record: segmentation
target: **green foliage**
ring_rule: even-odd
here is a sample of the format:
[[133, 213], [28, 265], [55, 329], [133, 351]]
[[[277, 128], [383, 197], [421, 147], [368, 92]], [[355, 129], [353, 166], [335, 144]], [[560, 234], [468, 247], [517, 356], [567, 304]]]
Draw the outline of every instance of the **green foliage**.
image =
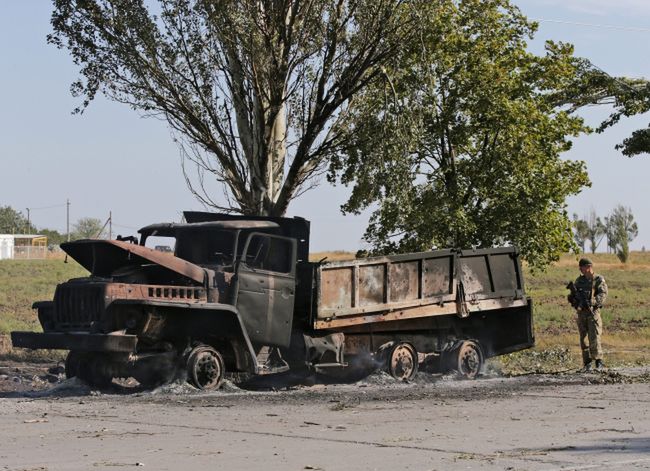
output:
[[581, 252], [585, 252], [585, 244], [589, 237], [589, 227], [587, 221], [579, 219], [578, 215], [574, 213], [573, 218], [574, 238], [575, 242], [579, 247]]
[[619, 204], [612, 212], [610, 216], [605, 219], [606, 230], [608, 237], [608, 245], [614, 252], [622, 263], [627, 263], [629, 256], [629, 244], [638, 234], [638, 226], [634, 219], [631, 208], [627, 208]]
[[602, 239], [606, 234], [606, 228], [600, 217], [597, 216], [595, 210], [592, 208], [589, 213], [589, 215], [584, 217], [584, 219], [579, 219], [576, 213], [574, 216], [574, 235], [576, 242], [581, 248], [582, 252], [585, 252], [585, 245], [586, 241], [590, 241], [590, 250], [592, 254], [596, 252], [596, 250]]
[[28, 225], [27, 220], [20, 211], [15, 210], [9, 206], [0, 207], [0, 233], [5, 234], [24, 233], [28, 233], [32, 232]]
[[433, 2], [419, 12], [418, 25], [420, 35], [384, 74], [384, 78], [355, 99], [347, 124], [351, 143], [331, 165], [330, 180], [338, 176], [343, 183], [353, 185], [352, 196], [342, 209], [352, 213], [377, 204], [364, 237], [377, 253], [425, 250], [434, 246], [481, 247], [514, 243], [532, 266], [543, 267], [574, 246], [571, 222], [566, 212], [565, 199], [589, 185], [584, 163], [560, 159], [561, 153], [572, 147], [569, 138], [587, 130], [582, 120], [557, 107], [554, 94], [575, 81], [576, 69], [571, 45], [547, 43], [545, 56], [537, 56], [527, 51], [527, 43], [537, 28], [506, 0]]
[[[408, 16], [399, 14], [404, 4], [415, 10], [422, 1], [388, 0], [347, 0], [281, 1], [237, 0], [215, 2], [199, 0], [54, 0], [53, 31], [47, 40], [59, 48], [68, 48], [82, 75], [72, 86], [72, 93], [84, 99], [80, 112], [100, 93], [149, 115], [166, 119], [182, 147], [184, 162], [198, 168], [198, 184], [186, 179], [196, 197], [209, 206], [251, 214], [284, 214], [290, 201], [322, 167], [328, 154], [339, 145], [340, 136], [336, 124], [353, 96], [378, 76], [382, 67], [413, 31]], [[226, 202], [215, 199], [206, 177], [226, 189]]]
[[57, 246], [66, 241], [67, 239], [66, 234], [60, 234], [57, 230], [45, 229], [39, 229], [38, 233], [47, 237], [48, 241], [48, 245], [52, 245]]
[[74, 224], [71, 236], [72, 240], [84, 239], [101, 238], [105, 237], [105, 232], [102, 221], [100, 219], [88, 217], [85, 217], [80, 219]]
[[[650, 81], [643, 79], [611, 76], [604, 71], [596, 67], [587, 59], [577, 58], [574, 61], [577, 73], [572, 84], [554, 94], [553, 98], [558, 105], [568, 106], [573, 111], [586, 106], [597, 105], [609, 105], [614, 109], [609, 117], [600, 124], [596, 132], [603, 132], [619, 122], [622, 118], [650, 112]], [[636, 130], [620, 144], [616, 146], [616, 150], [621, 150], [624, 155], [630, 157], [643, 153], [650, 153], [650, 128]]]

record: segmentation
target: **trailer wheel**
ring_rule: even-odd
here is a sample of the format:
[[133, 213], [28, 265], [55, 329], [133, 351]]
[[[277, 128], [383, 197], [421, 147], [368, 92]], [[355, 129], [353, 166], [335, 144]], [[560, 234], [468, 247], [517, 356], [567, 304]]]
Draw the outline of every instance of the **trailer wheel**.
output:
[[199, 389], [214, 389], [218, 388], [223, 380], [225, 371], [225, 366], [224, 361], [220, 353], [212, 347], [205, 345], [200, 345], [195, 347], [190, 351], [187, 362], [188, 381], [193, 385]]
[[388, 371], [392, 377], [399, 380], [408, 381], [414, 378], [418, 370], [418, 355], [416, 350], [411, 344], [403, 342], [404, 343], [398, 343], [391, 348], [387, 360]]
[[484, 359], [482, 351], [478, 342], [466, 340], [461, 342], [446, 355], [448, 359], [447, 364], [449, 368], [456, 371], [460, 377], [471, 379], [477, 378], [483, 366]]

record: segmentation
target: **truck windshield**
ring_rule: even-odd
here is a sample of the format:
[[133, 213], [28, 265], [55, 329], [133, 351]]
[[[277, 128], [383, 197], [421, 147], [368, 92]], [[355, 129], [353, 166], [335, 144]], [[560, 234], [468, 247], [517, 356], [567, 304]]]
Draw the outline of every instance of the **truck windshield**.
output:
[[204, 265], [231, 265], [233, 260], [234, 234], [232, 231], [217, 230], [186, 230], [181, 232], [177, 235], [176, 248], [176, 256], [192, 263]]

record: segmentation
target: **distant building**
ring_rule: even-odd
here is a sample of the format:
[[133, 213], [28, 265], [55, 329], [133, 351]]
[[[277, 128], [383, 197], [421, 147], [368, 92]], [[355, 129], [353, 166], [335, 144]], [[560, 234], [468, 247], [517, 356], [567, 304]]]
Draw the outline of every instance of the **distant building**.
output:
[[0, 234], [0, 260], [5, 259], [13, 259], [14, 255], [14, 236], [6, 234]]
[[0, 259], [44, 259], [47, 255], [47, 237], [40, 235], [18, 234], [0, 234]]

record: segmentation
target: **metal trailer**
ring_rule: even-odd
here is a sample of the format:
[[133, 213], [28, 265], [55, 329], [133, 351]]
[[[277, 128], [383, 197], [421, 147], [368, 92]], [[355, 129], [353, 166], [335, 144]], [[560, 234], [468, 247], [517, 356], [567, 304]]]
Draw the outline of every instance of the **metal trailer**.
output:
[[314, 333], [335, 332], [344, 334], [343, 351], [347, 356], [371, 352], [377, 357], [383, 352], [388, 370], [396, 377], [409, 378], [414, 375], [423, 354], [439, 357], [439, 368], [458, 370], [463, 376], [476, 377], [486, 358], [528, 348], [534, 345], [532, 322], [532, 301], [525, 296], [521, 265], [516, 250], [512, 247], [475, 250], [445, 250], [321, 264], [316, 266], [314, 280], [314, 306], [312, 328]]
[[[144, 384], [156, 384], [174, 378], [180, 370], [197, 388], [218, 388], [226, 371], [266, 374], [298, 367], [333, 372], [360, 365], [385, 367], [395, 378], [412, 379], [420, 364], [458, 371], [462, 376], [477, 377], [485, 358], [530, 347], [534, 342], [532, 330], [532, 302], [526, 298], [518, 254], [513, 248], [466, 251], [448, 250], [330, 263], [309, 263], [309, 222], [301, 218], [274, 218], [185, 212], [186, 224], [154, 224], [140, 229], [140, 238], [130, 237], [119, 240], [85, 240], [62, 244], [62, 249], [90, 271], [90, 277], [70, 280], [57, 286], [53, 300], [34, 303], [44, 332], [11, 332], [14, 347], [69, 349], [65, 372], [100, 386], [110, 383], [114, 377], [134, 377]], [[175, 237], [174, 254], [144, 246], [151, 236]]]

